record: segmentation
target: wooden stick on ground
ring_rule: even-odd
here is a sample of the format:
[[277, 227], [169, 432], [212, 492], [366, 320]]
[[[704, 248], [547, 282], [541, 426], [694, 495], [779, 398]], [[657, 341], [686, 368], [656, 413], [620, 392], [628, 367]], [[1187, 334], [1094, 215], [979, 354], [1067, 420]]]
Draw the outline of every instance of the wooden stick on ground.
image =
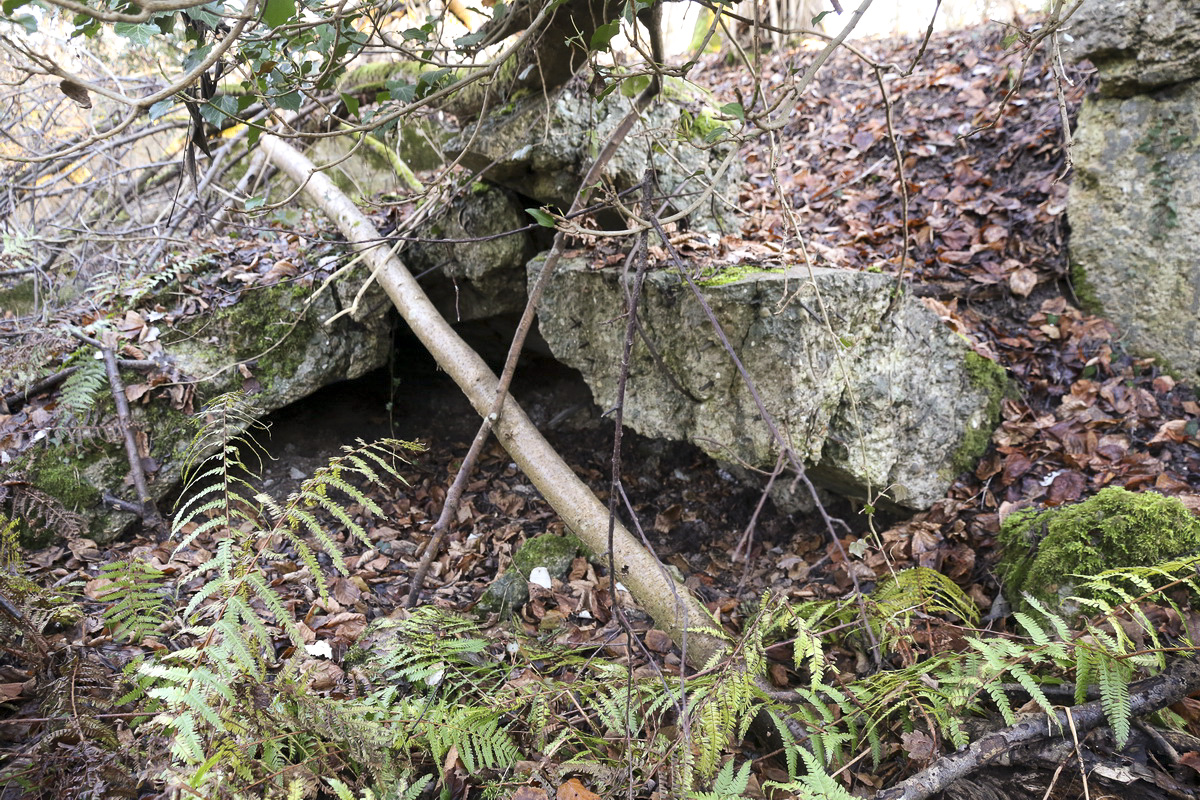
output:
[[[1065, 710], [1058, 710], [1054, 721], [1049, 721], [1044, 714], [1032, 714], [1012, 726], [982, 737], [963, 750], [941, 757], [929, 767], [895, 786], [878, 792], [874, 800], [923, 800], [945, 789], [955, 781], [987, 765], [1020, 744], [1060, 737], [1071, 722], [1080, 735], [1100, 725], [1106, 719], [1101, 699], [1070, 708], [1070, 721]], [[1182, 699], [1200, 688], [1200, 658], [1174, 660], [1163, 673], [1130, 686], [1130, 704], [1133, 717], [1150, 714]]]
[[149, 491], [145, 473], [136, 441], [129, 406], [114, 349], [101, 342], [76, 332], [71, 332], [76, 338], [88, 344], [99, 348], [103, 357], [111, 393], [115, 403], [118, 426], [122, 436], [140, 509], [140, 515], [144, 524], [160, 536], [166, 533], [167, 528], [154, 500]]

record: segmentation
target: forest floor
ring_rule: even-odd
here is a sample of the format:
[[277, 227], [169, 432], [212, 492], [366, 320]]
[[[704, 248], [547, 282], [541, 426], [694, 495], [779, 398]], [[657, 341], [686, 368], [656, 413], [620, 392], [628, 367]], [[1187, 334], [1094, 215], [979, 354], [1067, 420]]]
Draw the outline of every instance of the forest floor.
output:
[[[899, 275], [906, 225], [884, 106], [871, 67], [846, 52], [834, 57], [793, 122], [746, 153], [750, 177], [742, 196], [744, 229], [719, 238], [693, 236], [682, 252], [698, 268], [730, 259], [796, 263], [803, 257], [783, 203], [794, 209], [809, 253], [819, 263], [896, 274], [978, 350], [1009, 370], [1018, 392], [1002, 404], [1003, 420], [978, 468], [957, 478], [941, 502], [909, 519], [871, 519], [849, 501], [831, 501], [830, 511], [849, 525], [843, 547], [865, 537], [871, 545], [863, 563], [875, 577], [919, 563], [953, 578], [985, 613], [997, 596], [995, 545], [1001, 517], [1022, 506], [1071, 503], [1110, 485], [1180, 496], [1193, 505], [1200, 478], [1199, 406], [1193, 388], [1176, 381], [1152, 360], [1129, 356], [1111, 324], [1082, 310], [1068, 278], [1064, 211], [1068, 182], [1059, 105], [1051, 72], [1039, 55], [1025, 72], [1017, 95], [1001, 104], [1021, 64], [1021, 53], [1003, 48], [1004, 29], [995, 27], [935, 37], [910, 77], [887, 78], [894, 130], [900, 137], [908, 196], [908, 256]], [[478, 421], [458, 389], [423, 356], [414, 356], [391, 376], [376, 375], [330, 388], [273, 416], [263, 487], [282, 497], [343, 444], [384, 434], [419, 440], [426, 446], [403, 471], [409, 485], [371, 490], [386, 516], [364, 520], [374, 547], [345, 540], [350, 573], [334, 582], [329, 602], [284, 579], [295, 563], [275, 566], [307, 634], [342, 654], [374, 618], [391, 614], [403, 603], [419, 554]], [[737, 634], [765, 590], [792, 598], [843, 597], [851, 586], [848, 564], [811, 515], [779, 513], [768, 500], [750, 529], [760, 498], [695, 449], [625, 434], [622, 474], [634, 508], [661, 559], [674, 566], [731, 633]], [[495, 442], [485, 452], [422, 597], [443, 608], [468, 611], [526, 538], [564, 526]], [[606, 500], [613, 432], [575, 373], [532, 357], [513, 392], [568, 463]], [[80, 539], [26, 554], [30, 577], [49, 586], [81, 580], [94, 611], [104, 584], [98, 568], [119, 558], [140, 559], [170, 571], [181, 596], [197, 590], [217, 544], [203, 535], [182, 551], [135, 532], [105, 548]], [[600, 568], [581, 564], [566, 584], [535, 593], [517, 614], [526, 632], [570, 644], [620, 642]], [[16, 719], [37, 716], [39, 698], [25, 693], [32, 675], [1, 665], [0, 749], [15, 756], [32, 729]], [[163, 642], [117, 643], [93, 614], [83, 626], [58, 634], [118, 665]], [[698, 78], [726, 101], [748, 95], [751, 75], [713, 58]], [[903, 757], [857, 772], [861, 788], [890, 785], [913, 769]], [[678, 652], [641, 617], [638, 632], [667, 672], [679, 670]], [[919, 43], [882, 41], [861, 45], [877, 59], [908, 65], [916, 56]], [[38, 423], [37, 409], [54, 409], [50, 393], [34, 400], [27, 414], [0, 422], [0, 437]], [[912, 637], [913, 658], [947, 645], [933, 620]], [[1068, 70], [1067, 103], [1073, 113], [1091, 79], [1087, 70]], [[785, 53], [762, 59], [763, 80], [810, 54]], [[780, 779], [778, 766], [756, 760], [756, 780]], [[851, 673], [862, 654], [847, 650], [831, 655]], [[1194, 727], [1200, 720], [1200, 701], [1180, 706]], [[747, 560], [730, 557], [745, 536], [751, 543]], [[786, 686], [787, 667], [771, 674]]]

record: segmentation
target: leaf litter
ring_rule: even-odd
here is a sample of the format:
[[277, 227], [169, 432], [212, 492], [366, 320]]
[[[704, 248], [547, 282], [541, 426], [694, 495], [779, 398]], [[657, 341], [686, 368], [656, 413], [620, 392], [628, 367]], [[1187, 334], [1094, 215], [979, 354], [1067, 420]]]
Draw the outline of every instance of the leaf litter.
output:
[[[734, 634], [742, 627], [765, 589], [796, 599], [844, 596], [852, 573], [867, 584], [907, 565], [929, 566], [952, 578], [983, 611], [996, 601], [995, 542], [1002, 517], [1024, 506], [1072, 503], [1107, 486], [1159, 491], [1200, 509], [1200, 407], [1192, 387], [1171, 377], [1155, 361], [1127, 354], [1113, 325], [1080, 309], [1067, 270], [1062, 135], [1051, 70], [1037, 57], [1012, 102], [1000, 107], [1021, 60], [995, 27], [936, 36], [911, 76], [887, 75], [909, 199], [907, 273], [899, 276], [904, 220], [883, 105], [871, 69], [846, 52], [836, 54], [772, 149], [766, 139], [751, 143], [744, 157], [751, 174], [740, 199], [747, 219], [740, 231], [716, 237], [678, 232], [680, 251], [698, 267], [757, 260], [766, 265], [804, 261], [778, 193], [799, 217], [806, 250], [817, 265], [884, 272], [902, 278], [950, 325], [1009, 371], [1019, 390], [1002, 404], [1002, 421], [978, 467], [961, 475], [933, 508], [871, 534], [862, 507], [840, 501], [830, 509], [850, 523], [842, 554], [811, 519], [767, 508], [757, 521], [753, 550], [745, 563], [730, 558], [759, 500], [692, 447], [652, 442], [627, 433], [623, 477], [635, 510], [661, 556]], [[303, 631], [315, 692], [339, 696], [351, 688], [338, 660], [372, 620], [398, 608], [475, 423], [473, 413], [451, 385], [414, 405], [419, 428], [435, 417], [454, 422], [423, 437], [428, 447], [405, 472], [410, 485], [371, 490], [386, 517], [373, 520], [359, 507], [349, 513], [369, 530], [371, 547], [335, 533], [347, 553], [348, 576], [334, 579], [328, 599], [316, 597], [306, 568], [287, 555], [270, 565], [268, 579], [287, 595]], [[564, 526], [494, 442], [479, 462], [444, 553], [434, 562], [425, 602], [468, 611], [524, 540]], [[31, 577], [47, 586], [82, 580], [89, 614], [79, 625], [51, 635], [75, 647], [101, 649], [107, 662], [119, 666], [150, 650], [171, 646], [172, 623], [139, 647], [116, 641], [100, 622], [101, 565], [121, 557], [140, 560], [169, 574], [182, 601], [198, 590], [217, 543], [206, 533], [181, 550], [134, 535], [104, 548], [81, 536], [27, 555]], [[181, 306], [152, 304], [126, 315], [118, 327], [126, 358], [153, 358], [161, 348], [156, 327], [236, 300], [248, 286], [321, 277], [323, 250], [303, 251], [323, 233], [305, 219], [306, 236], [280, 236], [273, 244], [248, 239], [211, 257], [218, 266], [188, 288]], [[613, 588], [601, 566], [577, 558], [566, 579], [533, 588], [516, 621], [527, 633], [564, 644], [600, 646], [613, 659], [627, 659], [623, 633], [612, 616]], [[583, 409], [547, 434], [580, 475], [606, 500], [611, 430], [589, 407], [577, 379], [519, 381], [516, 394], [546, 421], [572, 403]], [[51, 391], [0, 417], [0, 448], [17, 453], [52, 431], [59, 411]], [[265, 486], [281, 493], [342, 441], [306, 441], [264, 475]], [[37, 716], [33, 675], [8, 665], [0, 670], [0, 691], [9, 718]], [[906, 662], [961, 645], [961, 628], [932, 618], [914, 633]], [[191, 397], [164, 374], [151, 372], [145, 383], [129, 386], [130, 400], [190, 408]], [[709, 60], [702, 77], [722, 99], [751, 96], [747, 71]], [[679, 652], [648, 618], [634, 615], [635, 632], [669, 675], [680, 670]], [[881, 61], [911, 63], [919, 44], [881, 40], [863, 47]], [[782, 79], [812, 54], [790, 50], [764, 60], [764, 80]], [[1068, 69], [1067, 101], [1073, 113], [1093, 78], [1088, 67]], [[935, 758], [934, 742], [914, 731], [903, 738], [903, 750], [917, 763]], [[798, 678], [781, 650], [769, 676], [781, 688]], [[29, 726], [0, 726], [0, 748], [19, 749]], [[861, 668], [860, 655], [846, 649], [831, 655], [849, 676]], [[866, 786], [895, 779], [899, 765], [887, 762], [882, 775], [855, 772]], [[558, 787], [558, 797], [595, 797], [574, 778]], [[1200, 704], [1189, 700], [1176, 709], [1196, 725]], [[40, 342], [45, 353], [70, 352], [68, 341]], [[490, 634], [500, 643], [512, 636], [493, 618]], [[596, 257], [611, 263], [619, 254], [602, 243]], [[1179, 761], [1197, 771], [1200, 757], [1189, 751]], [[1163, 625], [1182, 624], [1160, 608]], [[650, 669], [635, 649], [633, 668]], [[765, 761], [761, 777], [780, 778]]]

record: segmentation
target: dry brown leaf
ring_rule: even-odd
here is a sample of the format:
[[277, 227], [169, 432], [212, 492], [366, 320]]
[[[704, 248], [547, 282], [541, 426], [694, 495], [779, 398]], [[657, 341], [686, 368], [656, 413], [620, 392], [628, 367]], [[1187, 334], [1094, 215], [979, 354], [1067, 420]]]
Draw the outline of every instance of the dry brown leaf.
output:
[[900, 735], [905, 750], [912, 759], [921, 764], [926, 764], [932, 761], [934, 754], [934, 741], [923, 731], [913, 731]]
[[1017, 295], [1023, 297], [1028, 297], [1037, 284], [1037, 276], [1034, 271], [1026, 267], [1022, 267], [1014, 272], [1009, 277], [1009, 286], [1012, 292]]
[[7, 702], [15, 700], [21, 697], [25, 685], [24, 681], [19, 683], [0, 683], [0, 702]]
[[577, 778], [572, 778], [559, 786], [556, 795], [556, 800], [600, 800], [599, 796], [585, 787]]

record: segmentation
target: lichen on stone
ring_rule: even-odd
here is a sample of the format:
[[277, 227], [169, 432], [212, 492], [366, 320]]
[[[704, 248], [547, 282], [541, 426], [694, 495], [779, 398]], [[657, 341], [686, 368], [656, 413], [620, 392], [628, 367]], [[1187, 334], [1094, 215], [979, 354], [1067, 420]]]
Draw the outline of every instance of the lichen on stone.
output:
[[1136, 493], [1110, 486], [1084, 502], [1050, 509], [1024, 509], [1009, 516], [1002, 525], [999, 540], [1004, 552], [998, 569], [1007, 591], [1014, 597], [1023, 592], [1045, 600], [1069, 594], [1077, 576], [1088, 576], [1119, 567], [1152, 566], [1200, 549], [1200, 521], [1177, 499], [1152, 492]]

